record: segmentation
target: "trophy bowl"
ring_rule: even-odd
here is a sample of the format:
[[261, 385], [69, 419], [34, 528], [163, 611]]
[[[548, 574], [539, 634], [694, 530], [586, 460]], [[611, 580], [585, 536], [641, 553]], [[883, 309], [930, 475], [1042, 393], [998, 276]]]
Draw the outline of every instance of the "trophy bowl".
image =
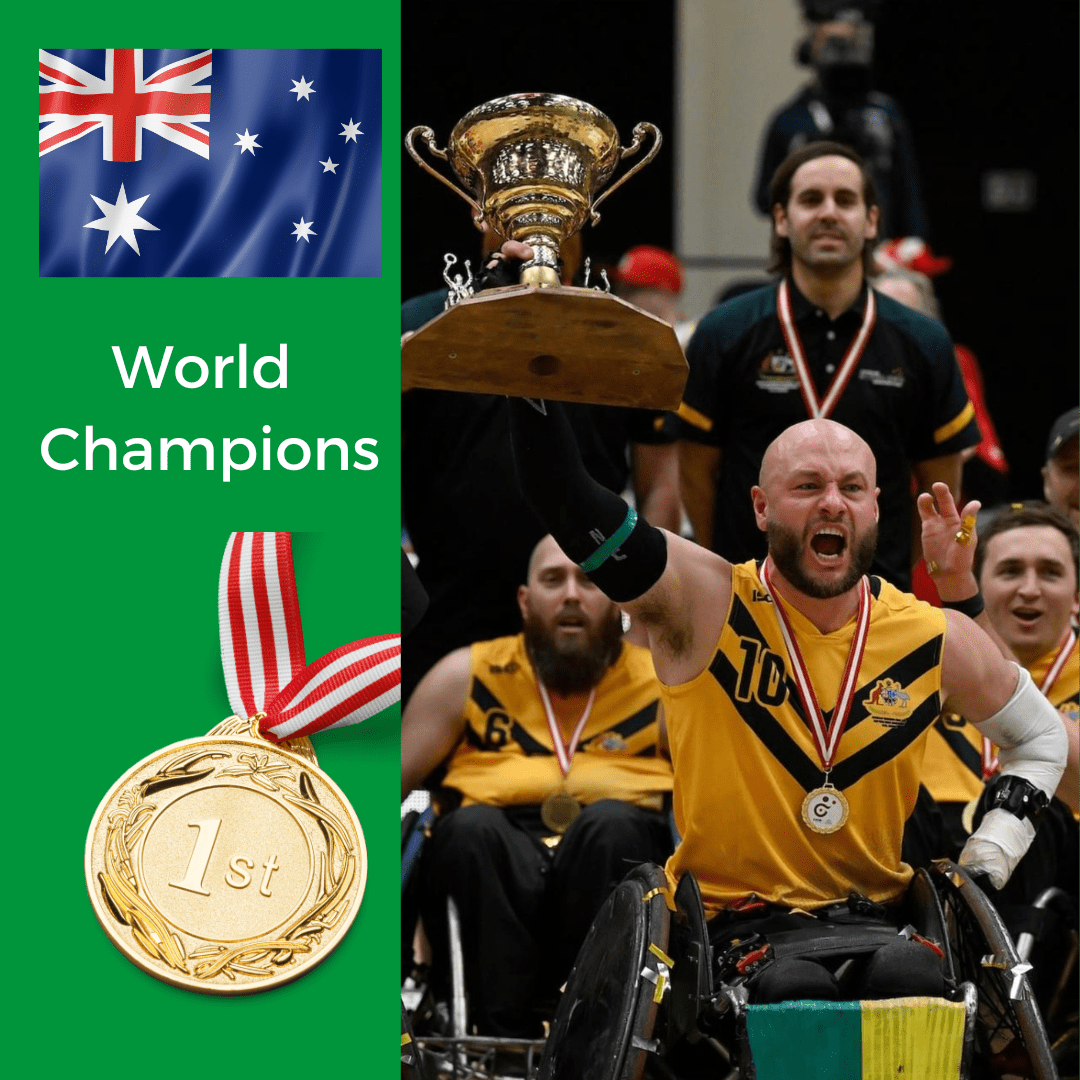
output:
[[603, 113], [588, 104], [569, 97], [540, 93], [507, 96], [485, 103], [464, 116], [453, 129], [447, 146], [448, 160], [461, 182], [473, 193], [485, 217], [500, 236], [529, 244], [538, 255], [524, 268], [523, 283], [542, 285], [558, 284], [555, 262], [561, 242], [581, 229], [593, 211], [596, 198], [620, 161], [619, 135], [614, 125]]
[[[604, 292], [560, 284], [559, 245], [588, 223], [599, 223], [598, 205], [656, 156], [662, 140], [654, 124], [639, 123], [625, 148], [612, 121], [593, 105], [567, 96], [547, 93], [523, 93], [493, 99], [469, 111], [454, 127], [444, 149], [438, 147], [431, 127], [416, 126], [407, 133], [405, 147], [419, 165], [469, 204], [478, 228], [487, 223], [502, 238], [528, 244], [535, 254], [521, 267], [521, 286], [491, 290], [467, 299], [453, 297], [447, 311], [423, 327], [403, 347], [402, 363], [405, 385], [482, 392], [513, 393], [604, 403], [676, 407], [685, 381], [686, 363], [672, 329], [652, 316]], [[419, 154], [418, 141], [436, 158], [448, 163], [461, 186], [435, 169]], [[653, 142], [647, 153], [613, 183], [619, 163], [637, 154], [650, 134]], [[536, 298], [538, 290], [555, 292], [559, 298]]]

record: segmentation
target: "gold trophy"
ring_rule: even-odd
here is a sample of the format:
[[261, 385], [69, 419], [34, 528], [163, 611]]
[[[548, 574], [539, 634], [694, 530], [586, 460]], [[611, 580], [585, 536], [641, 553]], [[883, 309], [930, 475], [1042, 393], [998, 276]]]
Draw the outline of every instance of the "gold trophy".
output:
[[[637, 124], [630, 145], [622, 148], [617, 130], [607, 116], [585, 102], [561, 95], [530, 93], [497, 98], [472, 110], [455, 125], [445, 149], [437, 148], [432, 128], [413, 127], [404, 142], [414, 161], [470, 204], [478, 228], [488, 223], [499, 236], [529, 244], [535, 256], [521, 268], [521, 285], [486, 290], [475, 296], [451, 294], [450, 306], [405, 342], [402, 352], [403, 386], [670, 409], [678, 407], [689, 368], [670, 325], [603, 290], [561, 285], [558, 270], [559, 245], [589, 222], [599, 222], [598, 205], [656, 155], [662, 138], [653, 124]], [[469, 194], [428, 164], [415, 148], [418, 138], [434, 157], [447, 162]], [[649, 134], [653, 144], [646, 154], [604, 191], [620, 162], [637, 154]]]

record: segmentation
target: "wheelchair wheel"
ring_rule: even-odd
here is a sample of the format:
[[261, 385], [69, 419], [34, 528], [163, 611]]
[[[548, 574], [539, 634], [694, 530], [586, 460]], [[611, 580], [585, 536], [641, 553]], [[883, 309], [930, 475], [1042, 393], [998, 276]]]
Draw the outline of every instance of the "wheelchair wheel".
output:
[[947, 859], [933, 863], [933, 879], [944, 909], [950, 952], [956, 980], [973, 984], [978, 994], [978, 1018], [975, 1031], [974, 1075], [1014, 1075], [1043, 1080], [1054, 1080], [1057, 1074], [1045, 1028], [1026, 975], [1028, 966], [1021, 962], [1011, 939], [995, 908], [965, 870]]
[[670, 918], [664, 895], [666, 880], [661, 868], [646, 863], [635, 869], [618, 885], [596, 917], [575, 962], [553, 1022], [540, 1067], [540, 1080], [638, 1080], [643, 1075], [648, 1054], [658, 1049], [652, 1035], [660, 1002], [669, 986], [670, 962], [668, 957]]

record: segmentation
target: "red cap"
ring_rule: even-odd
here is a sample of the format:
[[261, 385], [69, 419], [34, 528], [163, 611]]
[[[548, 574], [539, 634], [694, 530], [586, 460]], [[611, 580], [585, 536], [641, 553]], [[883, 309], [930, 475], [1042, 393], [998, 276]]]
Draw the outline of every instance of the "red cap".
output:
[[907, 237], [888, 241], [879, 245], [874, 252], [878, 262], [885, 266], [892, 266], [921, 273], [932, 278], [949, 270], [952, 265], [952, 258], [935, 256], [925, 241], [917, 237]]
[[621, 259], [615, 272], [615, 281], [635, 288], [656, 288], [678, 295], [683, 290], [683, 277], [681, 265], [675, 256], [666, 250], [651, 246], [638, 246], [628, 250]]

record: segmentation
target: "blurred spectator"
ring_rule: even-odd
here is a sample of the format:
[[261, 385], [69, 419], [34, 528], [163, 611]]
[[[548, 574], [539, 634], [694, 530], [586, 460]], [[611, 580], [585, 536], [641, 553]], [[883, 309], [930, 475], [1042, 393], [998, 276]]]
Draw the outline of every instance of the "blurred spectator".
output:
[[1075, 407], [1060, 415], [1053, 425], [1048, 440], [1045, 464], [1042, 471], [1046, 501], [1068, 516], [1076, 527], [1080, 522], [1080, 477], [1078, 473], [1078, 424], [1080, 416], [1080, 409]]
[[812, 141], [831, 140], [851, 147], [864, 158], [877, 190], [881, 212], [880, 236], [928, 236], [927, 217], [920, 190], [912, 139], [899, 105], [890, 97], [871, 89], [874, 30], [871, 20], [874, 3], [867, 0], [801, 0], [809, 34], [798, 50], [798, 62], [814, 69], [814, 78], [772, 116], [763, 137], [753, 199], [760, 213], [771, 214], [770, 180], [783, 159]]
[[827, 416], [853, 429], [870, 444], [878, 463], [880, 534], [874, 571], [902, 589], [908, 586], [912, 562], [911, 474], [914, 469], [921, 491], [937, 480], [958, 491], [962, 452], [978, 442], [978, 432], [947, 333], [939, 323], [867, 288], [865, 272], [877, 230], [878, 210], [873, 184], [856, 153], [836, 143], [814, 143], [793, 154], [777, 171], [772, 187], [774, 268], [783, 272], [782, 282], [736, 297], [703, 318], [688, 348], [690, 374], [680, 412], [680, 465], [684, 504], [699, 542], [736, 562], [765, 555], [764, 537], [755, 524], [749, 495], [765, 448], [783, 429], [810, 416]]
[[679, 260], [671, 253], [661, 248], [650, 246], [638, 246], [630, 249], [624, 254], [612, 276], [615, 294], [625, 300], [665, 321], [674, 328], [680, 344], [685, 350], [696, 324], [683, 320], [679, 299], [684, 287], [683, 271]]
[[[981, 436], [978, 446], [965, 452], [962, 482], [962, 502], [977, 498], [987, 507], [1000, 504], [1008, 498], [1008, 464], [987, 406], [981, 370], [975, 354], [963, 344], [954, 343], [956, 358]], [[907, 238], [878, 246], [874, 261], [885, 269], [871, 280], [876, 290], [938, 321], [943, 321], [931, 278], [951, 268], [951, 260], [934, 256], [922, 241]]]

